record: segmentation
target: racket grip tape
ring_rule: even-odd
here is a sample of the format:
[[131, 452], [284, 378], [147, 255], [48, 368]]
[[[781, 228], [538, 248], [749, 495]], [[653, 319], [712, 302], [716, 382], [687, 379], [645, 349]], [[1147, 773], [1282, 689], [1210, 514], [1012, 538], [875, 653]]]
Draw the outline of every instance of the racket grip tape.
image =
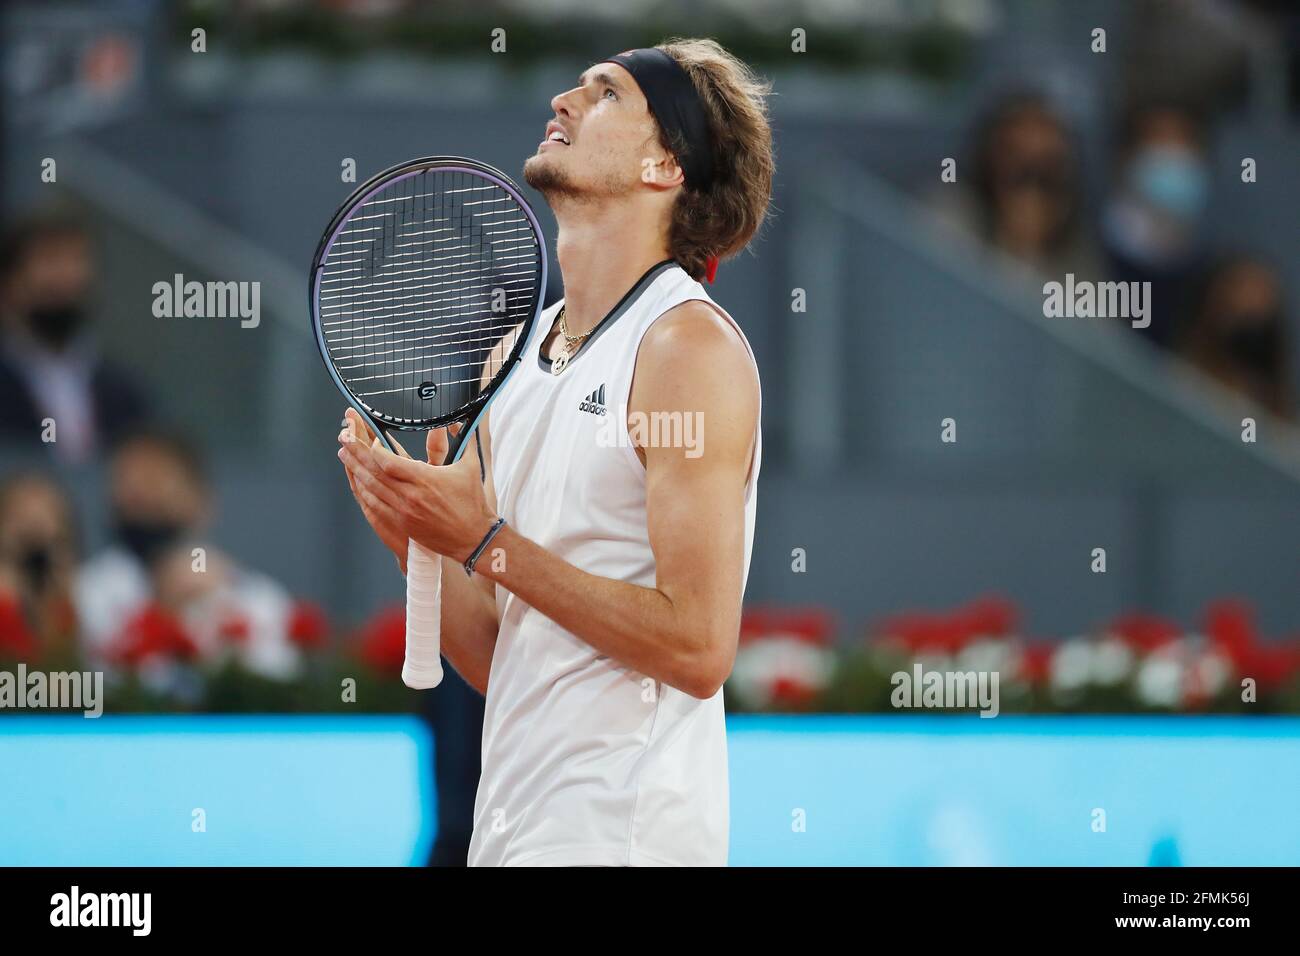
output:
[[407, 568], [406, 644], [402, 679], [407, 686], [414, 689], [428, 689], [438, 686], [443, 677], [440, 652], [441, 587], [442, 559], [410, 539], [408, 543]]

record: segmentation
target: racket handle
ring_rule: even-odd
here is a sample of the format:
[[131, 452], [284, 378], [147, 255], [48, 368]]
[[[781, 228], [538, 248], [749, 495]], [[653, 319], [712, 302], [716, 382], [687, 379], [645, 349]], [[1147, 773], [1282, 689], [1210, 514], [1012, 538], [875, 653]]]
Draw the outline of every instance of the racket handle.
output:
[[406, 646], [402, 678], [407, 686], [414, 689], [429, 689], [437, 686], [443, 677], [440, 653], [441, 582], [442, 560], [410, 539], [408, 543], [407, 570]]

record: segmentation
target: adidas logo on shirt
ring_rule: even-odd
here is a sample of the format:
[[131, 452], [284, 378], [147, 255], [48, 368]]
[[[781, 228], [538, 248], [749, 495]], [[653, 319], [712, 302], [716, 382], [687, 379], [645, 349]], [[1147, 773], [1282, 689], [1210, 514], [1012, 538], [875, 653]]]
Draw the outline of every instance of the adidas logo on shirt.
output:
[[607, 411], [605, 403], [605, 385], [603, 384], [598, 388], [585, 398], [579, 405], [579, 410], [583, 412], [588, 412], [598, 416], [604, 416]]

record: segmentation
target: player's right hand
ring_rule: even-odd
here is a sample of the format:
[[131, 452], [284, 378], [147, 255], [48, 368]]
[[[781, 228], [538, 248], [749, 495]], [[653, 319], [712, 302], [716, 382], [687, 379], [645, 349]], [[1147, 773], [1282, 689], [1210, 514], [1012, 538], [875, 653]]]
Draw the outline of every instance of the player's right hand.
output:
[[[402, 529], [386, 520], [366, 504], [365, 500], [358, 492], [355, 476], [345, 467], [350, 489], [365, 518], [382, 542], [394, 555], [405, 575], [408, 544], [408, 537]], [[362, 417], [350, 407], [345, 410], [342, 429], [338, 437], [340, 444], [349, 441], [364, 441], [368, 446], [374, 442], [375, 436]], [[428, 432], [426, 438], [427, 462], [440, 465], [446, 460], [449, 446], [448, 428], [438, 428]], [[410, 457], [399, 441], [395, 442], [397, 453], [405, 457]], [[458, 422], [449, 427], [452, 435], [458, 434], [463, 426]]]
[[[385, 546], [393, 553], [405, 575], [408, 544], [408, 537], [401, 528], [387, 521], [367, 505], [363, 497], [359, 494], [355, 477], [345, 464], [345, 471], [352, 494], [367, 521]], [[364, 441], [367, 445], [375, 441], [375, 436], [358, 413], [350, 407], [345, 411], [342, 429], [337, 437], [340, 444], [353, 441]], [[400, 443], [396, 443], [400, 454], [406, 454]]]

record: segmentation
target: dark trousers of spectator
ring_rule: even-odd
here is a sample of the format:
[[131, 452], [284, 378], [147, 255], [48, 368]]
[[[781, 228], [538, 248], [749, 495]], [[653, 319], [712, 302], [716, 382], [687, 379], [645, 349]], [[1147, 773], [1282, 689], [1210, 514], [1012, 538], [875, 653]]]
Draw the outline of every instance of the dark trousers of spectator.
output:
[[421, 693], [420, 714], [432, 729], [435, 755], [434, 765], [437, 799], [437, 834], [427, 862], [427, 866], [465, 866], [473, 827], [473, 810], [481, 766], [481, 739], [484, 714], [484, 698], [461, 678], [444, 659], [444, 679], [437, 688]]

